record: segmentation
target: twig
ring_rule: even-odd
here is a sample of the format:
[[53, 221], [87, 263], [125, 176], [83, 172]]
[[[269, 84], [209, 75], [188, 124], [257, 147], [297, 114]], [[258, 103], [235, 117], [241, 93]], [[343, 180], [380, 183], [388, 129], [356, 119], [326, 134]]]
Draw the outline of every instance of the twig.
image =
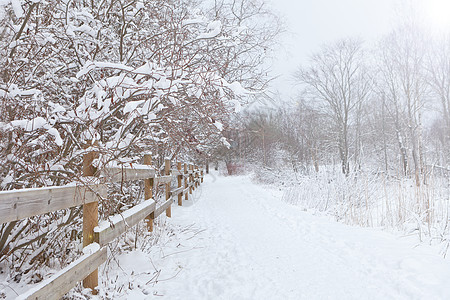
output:
[[193, 248], [186, 250], [179, 251], [165, 255], [162, 256], [162, 259], [167, 258], [169, 256], [182, 253], [191, 251], [192, 250], [201, 249], [206, 247], [193, 247]]

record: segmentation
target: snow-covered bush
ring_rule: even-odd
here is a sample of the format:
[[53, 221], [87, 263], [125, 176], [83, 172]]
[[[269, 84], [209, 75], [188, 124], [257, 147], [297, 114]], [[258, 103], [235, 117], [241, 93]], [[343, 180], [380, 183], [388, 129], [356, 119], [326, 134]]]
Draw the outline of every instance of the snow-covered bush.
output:
[[336, 167], [327, 166], [318, 173], [300, 177], [296, 185], [286, 188], [283, 197], [284, 201], [307, 209], [332, 215], [339, 221], [352, 225], [372, 227], [381, 227], [393, 230], [397, 230], [408, 233], [417, 233], [421, 240], [426, 239], [448, 242], [449, 228], [448, 230], [450, 191], [450, 183], [447, 177], [436, 175], [430, 175], [428, 184], [417, 188], [412, 178], [396, 177], [388, 176], [383, 173], [374, 173], [362, 171], [354, 176], [345, 177]]
[[[131, 0], [109, 1], [61, 1], [57, 0], [37, 1], [12, 0], [0, 3], [0, 157], [0, 186], [2, 190], [59, 185], [80, 180], [82, 158], [86, 147], [94, 144], [99, 156], [95, 163], [98, 170], [112, 161], [133, 162], [140, 160], [144, 152], [154, 152], [156, 166], [166, 157], [200, 160], [212, 154], [214, 149], [229, 144], [222, 134], [231, 115], [239, 108], [242, 101], [263, 88], [266, 81], [263, 63], [266, 53], [279, 29], [258, 21], [262, 17], [275, 19], [256, 1], [240, 0], [241, 12], [234, 11], [235, 1], [226, 1], [211, 8], [202, 3], [182, 0], [167, 1]], [[48, 264], [48, 259], [30, 259], [29, 252], [42, 256], [55, 238], [71, 236], [74, 242], [79, 242], [79, 234], [70, 230], [79, 231], [79, 209], [73, 209], [14, 223], [2, 225], [0, 233], [0, 258], [30, 263], [30, 269], [37, 261]], [[121, 189], [119, 194], [112, 192], [101, 204], [101, 210], [106, 215], [119, 212], [121, 205], [117, 205], [127, 192]], [[55, 251], [61, 252], [65, 246], [54, 246]], [[23, 232], [28, 235], [27, 242], [22, 242]], [[18, 257], [16, 249], [25, 249]], [[63, 244], [71, 239], [61, 238]]]

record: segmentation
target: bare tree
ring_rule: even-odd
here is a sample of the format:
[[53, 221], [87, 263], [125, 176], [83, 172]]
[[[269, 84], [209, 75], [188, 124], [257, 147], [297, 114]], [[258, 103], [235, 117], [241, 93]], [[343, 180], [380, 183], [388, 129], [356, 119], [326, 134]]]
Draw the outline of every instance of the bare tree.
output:
[[424, 172], [424, 166], [422, 128], [422, 120], [428, 88], [425, 78], [425, 55], [426, 53], [424, 36], [420, 30], [410, 25], [405, 25], [392, 32], [381, 41], [381, 51], [379, 69], [381, 74], [380, 79], [383, 94], [387, 99], [388, 109], [392, 117], [395, 121], [397, 140], [402, 160], [403, 171], [406, 173], [408, 168], [408, 158], [407, 149], [409, 148], [411, 153], [411, 157], [414, 164], [414, 172], [416, 183], [419, 187], [421, 181], [420, 177]]
[[441, 124], [435, 128], [437, 132], [442, 145], [442, 152], [439, 160], [444, 166], [450, 163], [450, 35], [444, 37], [441, 39], [436, 39], [433, 44], [432, 51], [429, 51], [427, 67], [428, 65], [428, 80], [432, 93], [438, 104], [441, 120], [437, 123]]
[[333, 44], [324, 46], [319, 53], [312, 56], [311, 61], [311, 66], [308, 68], [301, 68], [296, 72], [295, 77], [300, 83], [304, 84], [308, 95], [311, 101], [315, 101], [333, 120], [336, 132], [336, 141], [343, 173], [348, 175], [350, 171], [350, 149], [352, 142], [355, 142], [351, 134], [351, 127], [354, 123], [358, 123], [359, 117], [357, 113], [361, 111], [361, 105], [366, 100], [371, 88], [370, 79], [364, 60], [362, 45], [361, 41], [350, 39], [344, 39]]

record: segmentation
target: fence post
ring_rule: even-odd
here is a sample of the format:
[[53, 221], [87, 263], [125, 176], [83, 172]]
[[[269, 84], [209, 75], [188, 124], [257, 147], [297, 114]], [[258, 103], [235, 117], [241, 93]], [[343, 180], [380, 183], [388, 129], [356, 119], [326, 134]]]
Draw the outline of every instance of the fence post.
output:
[[197, 188], [200, 184], [199, 180], [198, 182], [199, 176], [199, 169], [198, 165], [195, 165], [196, 170], [195, 177], [196, 183], [195, 181], [195, 185]]
[[[153, 197], [152, 192], [153, 188], [154, 180], [153, 178], [149, 178], [144, 180], [145, 185], [144, 188], [144, 196], [145, 200], [151, 199]], [[146, 217], [147, 227], [148, 231], [151, 232], [153, 231], [154, 213], [153, 211], [149, 216]], [[144, 157], [144, 165], [148, 165], [151, 166], [152, 162], [152, 158], [150, 154], [145, 154]]]
[[[170, 175], [171, 162], [170, 159], [165, 159], [165, 174], [166, 176]], [[170, 188], [171, 184], [172, 183], [168, 182], [165, 187], [166, 200], [169, 200], [171, 196]], [[171, 217], [171, 204], [166, 210], [166, 215], [167, 217]]]
[[193, 165], [194, 172], [193, 173], [193, 182], [194, 190], [195, 190], [197, 186], [196, 179], [197, 173], [196, 175], [197, 170], [196, 169], [196, 165]]
[[[182, 186], [182, 177], [183, 179], [182, 170], [182, 166], [181, 162], [178, 162], [177, 164], [177, 168], [180, 173], [177, 177], [178, 184], [178, 188], [181, 188]], [[182, 198], [183, 194], [181, 193], [179, 193], [178, 196], [178, 205], [181, 206], [182, 206]]]
[[201, 173], [201, 183], [203, 183], [204, 172], [202, 168]]
[[193, 190], [193, 165], [191, 164], [189, 165], [189, 169], [191, 172], [191, 174], [189, 174], [189, 182], [190, 186], [189, 190], [189, 194], [192, 194]]
[[[188, 187], [188, 170], [187, 166], [188, 167], [186, 163], [184, 163], [184, 173], [185, 175], [184, 180], [184, 184], [186, 190]], [[188, 193], [186, 192], [185, 196], [185, 200], [189, 200], [188, 197]]]
[[193, 174], [194, 178], [193, 177], [194, 181], [194, 192], [197, 187], [197, 182], [195, 181], [197, 177], [197, 165], [194, 165], [194, 174], [193, 172], [194, 176]]
[[[86, 204], [83, 205], [83, 248], [94, 242], [94, 229], [98, 224], [98, 201]], [[83, 176], [94, 176], [96, 172], [96, 168], [92, 164], [93, 160], [98, 157], [98, 152], [94, 151], [83, 154], [83, 163], [82, 170]], [[92, 289], [92, 293], [95, 295], [97, 294], [98, 278], [98, 269], [96, 269], [83, 280], [83, 287]], [[84, 147], [88, 148], [93, 144], [89, 143]], [[93, 145], [97, 146], [99, 144], [95, 142]]]

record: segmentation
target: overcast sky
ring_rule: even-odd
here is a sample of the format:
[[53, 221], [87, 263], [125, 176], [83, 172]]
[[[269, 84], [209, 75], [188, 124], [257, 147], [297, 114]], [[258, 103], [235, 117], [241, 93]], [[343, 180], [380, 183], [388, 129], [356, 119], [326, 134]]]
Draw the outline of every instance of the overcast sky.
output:
[[267, 0], [274, 10], [278, 11], [286, 25], [288, 32], [284, 35], [281, 45], [275, 55], [279, 58], [274, 62], [273, 74], [281, 77], [274, 82], [275, 87], [279, 90], [283, 98], [294, 97], [295, 93], [292, 87], [292, 74], [300, 64], [307, 64], [309, 56], [320, 48], [322, 44], [331, 42], [346, 37], [360, 37], [370, 42], [376, 41], [379, 37], [388, 32], [395, 20], [395, 14], [394, 0]]

